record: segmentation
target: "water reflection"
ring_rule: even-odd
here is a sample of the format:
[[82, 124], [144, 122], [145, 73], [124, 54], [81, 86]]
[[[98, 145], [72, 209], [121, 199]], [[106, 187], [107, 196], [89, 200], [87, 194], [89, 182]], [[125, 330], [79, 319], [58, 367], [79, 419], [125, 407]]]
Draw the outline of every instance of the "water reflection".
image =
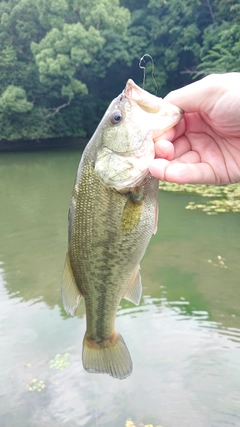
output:
[[[142, 263], [143, 297], [139, 308], [123, 300], [117, 315], [117, 326], [127, 343], [134, 362], [134, 375], [123, 381], [117, 381], [107, 376], [87, 374], [82, 368], [81, 359], [82, 339], [86, 328], [83, 303], [74, 319], [67, 317], [62, 308], [60, 297], [60, 285], [67, 241], [67, 217], [70, 195], [80, 154], [76, 152], [10, 154], [0, 156], [0, 239], [0, 333], [1, 341], [0, 366], [0, 411], [1, 427], [16, 426], [32, 427], [65, 425], [72, 426], [124, 427], [127, 418], [133, 418], [136, 424], [141, 422], [166, 427], [240, 426], [240, 344], [240, 332], [239, 241], [238, 237], [239, 215], [228, 214], [209, 217], [200, 212], [185, 211], [184, 207], [193, 196], [187, 196], [161, 193], [159, 202], [160, 214], [158, 234], [153, 238]], [[58, 353], [62, 354], [70, 352], [70, 367], [62, 371], [51, 370], [48, 363]], [[43, 380], [46, 387], [42, 393], [28, 391], [26, 386], [33, 378]], [[216, 264], [219, 255], [226, 259], [226, 269]]]
[[61, 280], [63, 259], [66, 248], [66, 233], [68, 208], [75, 171], [80, 157], [79, 153], [72, 153], [70, 160], [63, 151], [53, 154], [49, 152], [45, 153], [6, 154], [1, 156], [0, 163], [0, 184], [1, 204], [1, 217], [0, 230], [1, 242], [5, 243], [0, 245], [0, 257], [6, 266], [7, 282], [7, 289], [12, 296], [18, 291], [24, 300], [35, 298], [43, 298], [52, 308], [56, 302], [60, 303], [59, 294], [59, 284]]
[[[141, 311], [133, 307], [121, 308], [117, 320], [118, 327], [126, 340], [134, 360], [134, 373], [125, 381], [115, 381], [109, 377], [100, 375], [89, 375], [83, 371], [81, 363], [81, 343], [85, 326], [85, 320], [79, 318], [63, 320], [57, 307], [51, 310], [43, 303], [31, 305], [30, 301], [21, 303], [15, 299], [8, 300], [8, 316], [0, 322], [8, 331], [4, 346], [12, 351], [1, 355], [1, 404], [1, 426], [18, 426], [19, 416], [24, 422], [23, 426], [59, 425], [80, 426], [124, 426], [127, 418], [131, 417], [137, 422], [151, 422], [155, 425], [171, 426], [182, 425], [199, 427], [225, 425], [237, 426], [240, 420], [239, 401], [240, 396], [239, 381], [239, 345], [219, 333], [218, 327], [208, 320], [205, 312], [190, 316], [179, 308], [170, 306], [167, 301], [152, 301], [150, 297], [146, 297]], [[63, 371], [54, 371], [49, 368], [49, 362], [56, 353], [62, 353], [66, 351], [70, 353], [71, 366]], [[42, 379], [46, 386], [43, 393], [31, 393], [26, 390], [26, 383], [33, 378]], [[16, 337], [16, 324], [20, 326]], [[1, 309], [4, 304], [1, 294]], [[10, 316], [14, 311], [14, 319]]]

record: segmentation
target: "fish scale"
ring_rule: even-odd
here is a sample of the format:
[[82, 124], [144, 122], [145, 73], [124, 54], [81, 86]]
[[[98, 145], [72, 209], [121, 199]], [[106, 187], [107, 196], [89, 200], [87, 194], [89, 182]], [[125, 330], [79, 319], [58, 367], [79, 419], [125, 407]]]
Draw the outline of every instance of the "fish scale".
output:
[[[148, 243], [153, 232], [152, 218], [155, 214], [155, 207], [150, 204], [148, 208], [144, 210], [146, 214], [141, 217], [133, 233], [125, 232], [120, 225], [123, 212], [127, 202], [127, 196], [119, 193], [112, 189], [105, 188], [94, 174], [94, 170], [92, 169], [93, 177], [88, 177], [92, 189], [87, 198], [89, 202], [87, 206], [80, 202], [75, 207], [75, 215], [81, 218], [81, 227], [75, 227], [69, 250], [72, 268], [75, 274], [76, 281], [80, 283], [79, 288], [85, 300], [87, 319], [87, 331], [89, 335], [99, 341], [100, 337], [103, 339], [114, 334], [114, 321], [118, 305], [129, 284], [134, 269], [138, 264], [143, 255], [143, 250], [141, 246], [135, 247], [140, 238], [144, 246], [143, 230]], [[145, 188], [147, 195], [144, 201], [144, 205], [150, 203], [148, 199], [154, 191], [156, 200], [158, 189], [158, 181], [152, 178]], [[152, 229], [149, 232], [145, 222], [150, 222]], [[87, 242], [87, 246], [79, 245], [83, 240]], [[78, 193], [79, 199], [81, 201], [81, 192]], [[129, 257], [130, 261], [127, 266], [126, 261]], [[95, 337], [95, 330], [99, 331]], [[81, 189], [85, 192], [85, 186]]]

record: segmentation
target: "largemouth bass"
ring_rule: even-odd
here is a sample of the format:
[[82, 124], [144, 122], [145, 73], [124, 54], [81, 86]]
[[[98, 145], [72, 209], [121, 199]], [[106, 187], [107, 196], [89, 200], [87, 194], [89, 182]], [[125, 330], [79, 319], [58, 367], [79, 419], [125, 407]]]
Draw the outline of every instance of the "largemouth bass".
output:
[[106, 373], [121, 380], [132, 373], [132, 361], [128, 350], [122, 337], [115, 329], [115, 319], [120, 300], [124, 298], [138, 305], [140, 301], [142, 289], [139, 264], [144, 254], [152, 235], [157, 230], [158, 180], [150, 175], [148, 168], [149, 163], [154, 157], [154, 139], [173, 126], [180, 120], [182, 113], [180, 109], [145, 91], [135, 84], [132, 80], [128, 80], [125, 89], [117, 98], [113, 100], [83, 153], [78, 169], [69, 212], [68, 247], [62, 285], [63, 304], [66, 312], [73, 316], [83, 295], [85, 302], [87, 327], [83, 343], [83, 365], [86, 371], [96, 373]]

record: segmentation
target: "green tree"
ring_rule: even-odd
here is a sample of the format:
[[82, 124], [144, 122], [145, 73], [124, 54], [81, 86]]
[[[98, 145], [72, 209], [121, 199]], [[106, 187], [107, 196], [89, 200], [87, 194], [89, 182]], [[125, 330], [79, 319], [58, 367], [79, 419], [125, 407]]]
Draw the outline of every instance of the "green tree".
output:
[[2, 114], [19, 113], [24, 113], [32, 110], [33, 107], [33, 103], [27, 101], [26, 97], [26, 93], [24, 89], [17, 87], [13, 85], [9, 85], [5, 91], [2, 94], [0, 98], [0, 111]]
[[211, 12], [212, 22], [205, 28], [203, 35], [203, 40], [201, 54], [201, 62], [199, 66], [197, 75], [208, 74], [215, 72], [222, 72], [239, 71], [240, 67], [240, 5], [239, 0], [213, 0], [212, 2], [208, 1]]
[[[240, 51], [240, 0], [9, 0], [0, 0], [0, 139], [41, 138], [64, 136], [91, 136], [109, 102], [121, 92], [127, 79], [132, 77], [139, 85], [143, 79], [143, 71], [138, 67], [140, 58], [147, 53], [153, 57], [155, 68], [154, 72], [158, 87], [158, 94], [162, 96], [170, 90], [190, 82], [195, 78], [211, 72], [239, 71]], [[146, 59], [146, 89], [155, 93], [156, 89], [152, 74], [152, 63]]]
[[39, 104], [39, 100], [48, 94], [39, 81], [37, 68], [30, 47], [31, 40], [38, 40], [43, 36], [44, 31], [38, 20], [38, 15], [36, 7], [33, 1], [27, 0], [0, 1], [0, 14], [1, 18], [0, 33], [0, 97], [1, 101], [0, 118], [0, 139], [36, 138], [48, 136], [48, 131], [49, 127], [44, 112], [44, 106]]
[[[198, 17], [201, 4], [201, 0], [142, 0], [139, 2], [132, 0], [124, 0], [123, 4], [131, 9], [132, 22], [129, 30], [129, 43], [133, 56], [139, 58], [147, 52], [153, 57], [155, 64], [155, 75], [161, 95], [174, 88], [189, 81], [191, 77], [183, 72], [193, 67], [197, 67], [201, 46], [201, 32], [198, 26]], [[147, 66], [147, 80], [146, 88], [154, 92], [155, 90], [155, 84], [149, 76], [151, 76], [151, 64]], [[135, 50], [136, 54], [134, 56], [134, 45], [136, 46]]]
[[24, 95], [26, 104], [32, 106], [31, 110], [23, 109], [23, 98], [16, 97], [16, 101], [19, 105], [15, 112], [0, 108], [0, 139], [49, 137], [54, 136], [83, 135], [90, 131], [91, 123], [86, 115], [87, 109], [90, 104], [94, 117], [98, 115], [99, 106], [98, 91], [94, 90], [101, 85], [101, 80], [106, 77], [108, 71], [121, 58], [130, 62], [126, 47], [126, 31], [130, 21], [130, 14], [127, 9], [119, 6], [118, 0], [12, 0], [8, 1], [0, 1], [0, 13], [1, 17], [0, 38], [1, 47], [0, 54], [0, 96], [3, 101], [6, 97], [13, 96], [13, 92]]

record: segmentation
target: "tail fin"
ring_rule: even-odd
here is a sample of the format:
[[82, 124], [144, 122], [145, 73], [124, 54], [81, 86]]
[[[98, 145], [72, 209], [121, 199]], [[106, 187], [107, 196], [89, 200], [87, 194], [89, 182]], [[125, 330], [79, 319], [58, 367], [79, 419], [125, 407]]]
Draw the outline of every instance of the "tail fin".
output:
[[111, 339], [106, 340], [99, 343], [96, 342], [87, 338], [86, 333], [83, 342], [83, 352], [82, 354], [83, 366], [86, 371], [92, 373], [106, 373], [115, 378], [123, 379], [130, 375], [132, 371], [132, 362], [130, 354], [122, 337], [118, 332], [115, 332]]

